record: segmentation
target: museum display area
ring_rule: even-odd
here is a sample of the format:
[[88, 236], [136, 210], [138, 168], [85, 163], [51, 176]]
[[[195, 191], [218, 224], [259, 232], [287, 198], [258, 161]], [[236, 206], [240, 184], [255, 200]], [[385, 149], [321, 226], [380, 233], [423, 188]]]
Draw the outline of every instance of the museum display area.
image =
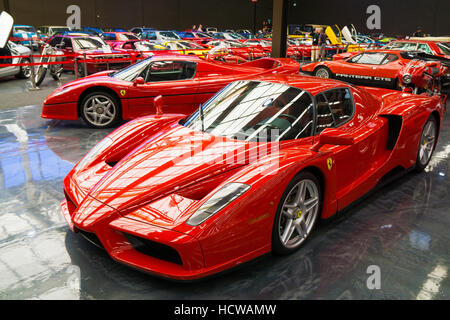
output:
[[[169, 300], [261, 301], [304, 300], [449, 300], [450, 296], [450, 196], [450, 119], [448, 115], [450, 78], [450, 6], [449, 2], [349, 1], [338, 5], [333, 1], [270, 0], [196, 1], [109, 1], [3, 0], [0, 9], [0, 300]], [[252, 303], [242, 313], [230, 304], [206, 310], [170, 305], [167, 312], [173, 316], [278, 315], [267, 305]]]

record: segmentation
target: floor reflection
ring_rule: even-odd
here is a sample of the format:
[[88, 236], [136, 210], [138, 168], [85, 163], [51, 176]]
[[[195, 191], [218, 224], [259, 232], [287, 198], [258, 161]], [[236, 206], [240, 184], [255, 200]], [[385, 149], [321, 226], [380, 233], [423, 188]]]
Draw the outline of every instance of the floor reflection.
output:
[[[203, 281], [188, 283], [169, 282], [132, 270], [113, 261], [104, 252], [69, 230], [59, 211], [59, 203], [62, 198], [62, 179], [73, 166], [94, 144], [110, 131], [89, 129], [77, 122], [46, 121], [39, 118], [40, 107], [26, 107], [0, 111], [0, 225], [0, 299], [268, 299], [450, 299], [450, 281], [447, 270], [450, 263], [449, 247], [450, 171], [450, 119], [447, 115], [434, 158], [426, 173], [407, 175], [376, 192], [334, 221], [321, 225], [305, 245], [295, 254], [284, 257], [265, 256], [234, 271]], [[381, 290], [369, 290], [366, 285], [367, 269], [372, 264], [382, 268]]]

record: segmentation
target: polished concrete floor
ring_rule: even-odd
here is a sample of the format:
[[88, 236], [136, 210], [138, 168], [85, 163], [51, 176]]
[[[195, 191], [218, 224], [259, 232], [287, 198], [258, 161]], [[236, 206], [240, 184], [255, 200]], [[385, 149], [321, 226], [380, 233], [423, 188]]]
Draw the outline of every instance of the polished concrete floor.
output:
[[[319, 227], [308, 242], [297, 253], [284, 257], [266, 256], [239, 269], [208, 280], [192, 283], [177, 283], [155, 278], [128, 268], [113, 261], [102, 251], [78, 235], [71, 232], [60, 213], [59, 202], [63, 199], [62, 180], [76, 162], [109, 131], [89, 129], [77, 122], [64, 122], [41, 120], [39, 106], [0, 109], [0, 299], [321, 299], [450, 299], [450, 115], [446, 116], [437, 150], [426, 172], [419, 174], [409, 174], [374, 193], [339, 219]], [[370, 290], [367, 285], [369, 266], [379, 266], [381, 273], [381, 288]]]

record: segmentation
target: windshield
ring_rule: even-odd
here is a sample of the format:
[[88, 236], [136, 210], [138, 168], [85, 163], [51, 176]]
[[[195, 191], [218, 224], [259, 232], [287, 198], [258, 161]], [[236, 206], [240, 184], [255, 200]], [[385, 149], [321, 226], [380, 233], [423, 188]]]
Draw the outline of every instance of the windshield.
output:
[[235, 41], [230, 40], [226, 42], [230, 45], [230, 46], [235, 48], [246, 47], [246, 45], [236, 41]]
[[119, 33], [117, 35], [118, 40], [120, 41], [135, 40], [139, 40], [139, 38], [133, 34], [129, 34]]
[[234, 33], [228, 33], [229, 36], [231, 36], [231, 38], [236, 39], [244, 39], [246, 38], [241, 35]]
[[178, 43], [182, 48], [189, 49], [205, 49], [202, 46], [197, 44], [198, 43], [183, 41], [178, 42]]
[[62, 33], [68, 31], [70, 31], [70, 29], [65, 27], [56, 27], [58, 28], [53, 27], [49, 29], [51, 30], [49, 31], [53, 34], [54, 33]]
[[161, 31], [163, 32], [159, 32], [159, 34], [163, 40], [164, 39], [177, 40], [181, 39], [175, 32], [167, 31]]
[[21, 26], [17, 26], [19, 27], [14, 27], [14, 32], [17, 33], [24, 32], [28, 32], [35, 33], [36, 32], [34, 28], [33, 27]]
[[89, 49], [97, 49], [105, 47], [109, 47], [101, 38], [95, 37], [87, 37], [85, 38], [74, 38], [75, 45], [80, 49], [82, 50]]
[[201, 38], [210, 38], [210, 35], [206, 34], [207, 33], [197, 32], [196, 35]]
[[450, 44], [448, 43], [436, 43], [436, 44], [440, 50], [444, 55], [450, 55]]
[[112, 78], [119, 79], [125, 81], [133, 82], [138, 76], [142, 76], [142, 74], [145, 70], [148, 65], [151, 61], [151, 56], [150, 58], [143, 60], [139, 62], [110, 75]]
[[237, 81], [230, 84], [212, 98], [198, 111], [186, 121], [185, 126], [194, 130], [207, 132], [213, 135], [246, 141], [280, 141], [307, 137], [312, 134], [313, 122], [313, 100], [309, 93], [301, 89], [277, 83], [253, 81]]

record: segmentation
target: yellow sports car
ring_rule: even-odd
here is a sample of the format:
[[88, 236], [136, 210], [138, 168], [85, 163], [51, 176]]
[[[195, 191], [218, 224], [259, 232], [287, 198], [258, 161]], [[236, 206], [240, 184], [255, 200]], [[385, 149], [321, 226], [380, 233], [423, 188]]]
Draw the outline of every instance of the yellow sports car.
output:
[[196, 55], [200, 57], [204, 57], [208, 54], [209, 50], [209, 49], [202, 46], [194, 42], [188, 41], [183, 41], [174, 41], [162, 42], [162, 46], [163, 45], [168, 48], [168, 49], [177, 51], [177, 53], [188, 55]]

